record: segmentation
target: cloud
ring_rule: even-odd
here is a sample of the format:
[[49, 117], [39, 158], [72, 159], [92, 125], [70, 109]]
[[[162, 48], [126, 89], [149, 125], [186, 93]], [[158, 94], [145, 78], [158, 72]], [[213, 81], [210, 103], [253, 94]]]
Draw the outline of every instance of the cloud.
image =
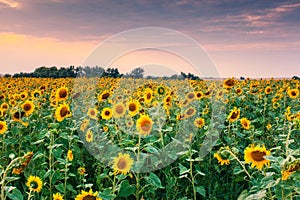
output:
[[0, 0], [0, 7], [1, 9], [1, 4], [3, 4], [7, 7], [13, 8], [17, 8], [21, 5], [17, 2], [12, 0]]

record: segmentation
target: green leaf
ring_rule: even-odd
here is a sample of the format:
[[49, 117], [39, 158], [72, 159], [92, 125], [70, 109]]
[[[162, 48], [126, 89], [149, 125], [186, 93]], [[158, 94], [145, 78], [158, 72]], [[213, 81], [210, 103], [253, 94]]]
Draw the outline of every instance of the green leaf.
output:
[[23, 196], [22, 193], [17, 189], [15, 189], [11, 192], [13, 193], [7, 193], [7, 196], [12, 200], [23, 200]]
[[161, 181], [159, 177], [155, 174], [151, 172], [147, 178], [147, 182], [152, 185], [158, 188], [165, 188], [161, 185]]
[[131, 185], [130, 185], [128, 180], [124, 180], [126, 181], [122, 181], [121, 185], [120, 183], [120, 188], [118, 196], [121, 197], [127, 197], [133, 194], [134, 194], [135, 190], [135, 187]]
[[64, 185], [61, 183], [57, 184], [59, 185], [55, 185], [55, 187], [60, 193], [64, 193]]
[[195, 188], [196, 192], [197, 192], [204, 197], [206, 196], [206, 192], [204, 187], [202, 186], [198, 186], [196, 187]]
[[187, 169], [186, 167], [179, 163], [179, 165], [180, 173], [179, 171], [180, 175], [185, 174], [190, 172], [190, 169]]

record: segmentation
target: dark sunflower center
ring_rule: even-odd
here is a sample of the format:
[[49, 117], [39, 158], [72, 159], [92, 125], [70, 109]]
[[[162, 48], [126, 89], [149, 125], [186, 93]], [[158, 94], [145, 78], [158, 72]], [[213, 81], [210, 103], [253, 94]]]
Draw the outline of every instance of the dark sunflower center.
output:
[[27, 111], [31, 110], [31, 105], [29, 104], [25, 104], [23, 108], [24, 108], [25, 111]]
[[252, 153], [251, 151], [251, 156], [254, 161], [262, 161], [266, 159], [262, 158], [267, 154], [265, 152], [257, 151], [253, 151]]
[[66, 98], [67, 96], [67, 90], [63, 89], [59, 91], [59, 94], [60, 98]]
[[32, 181], [30, 185], [32, 189], [37, 189], [38, 187], [38, 183], [34, 181], [33, 182]]
[[61, 117], [65, 117], [68, 113], [68, 111], [67, 107], [63, 107], [60, 111], [60, 113]]
[[201, 93], [197, 93], [196, 96], [199, 98], [202, 96]]
[[129, 110], [132, 112], [136, 110], [137, 108], [135, 104], [134, 103], [130, 103], [132, 104], [129, 104]]
[[295, 91], [292, 91], [291, 94], [292, 96], [296, 96], [297, 95]]
[[88, 195], [84, 197], [83, 200], [96, 200], [96, 197], [89, 195]]
[[148, 100], [151, 99], [152, 96], [151, 93], [147, 93], [146, 97]]
[[151, 129], [151, 122], [147, 120], [143, 120], [141, 124], [141, 126], [142, 130], [147, 132], [148, 131]]
[[125, 159], [124, 158], [120, 158], [117, 164], [117, 167], [122, 170], [123, 169], [125, 169], [127, 165], [127, 163]]
[[25, 95], [23, 94], [22, 93], [21, 98], [25, 98]]
[[1, 107], [4, 109], [7, 109], [8, 107], [9, 106], [5, 104]]
[[171, 97], [167, 97], [166, 100], [167, 104], [168, 103], [171, 101]]
[[196, 96], [192, 93], [189, 93], [187, 97], [190, 99], [192, 99]]
[[203, 120], [200, 120], [200, 119], [195, 122], [200, 126], [204, 125], [203, 124]]
[[111, 115], [110, 114], [110, 111], [105, 111], [104, 115], [105, 114], [107, 116]]
[[232, 113], [231, 118], [232, 119], [236, 119], [238, 116], [238, 111], [236, 111]]
[[0, 124], [0, 129], [1, 131], [4, 127], [4, 125], [2, 124]]
[[188, 115], [192, 115], [194, 113], [194, 109], [191, 108], [190, 107], [186, 113]]
[[2, 94], [1, 96], [0, 94], [0, 98], [1, 100], [5, 98], [6, 97]]
[[122, 114], [124, 110], [123, 106], [122, 105], [118, 105], [116, 108], [116, 112], [119, 114]]
[[110, 94], [109, 93], [105, 93], [102, 95], [102, 99], [107, 99], [108, 98]]
[[234, 86], [234, 80], [230, 79], [231, 80], [228, 80], [224, 83], [228, 86]]
[[95, 115], [95, 111], [93, 110], [91, 110], [90, 113], [91, 116], [94, 116]]

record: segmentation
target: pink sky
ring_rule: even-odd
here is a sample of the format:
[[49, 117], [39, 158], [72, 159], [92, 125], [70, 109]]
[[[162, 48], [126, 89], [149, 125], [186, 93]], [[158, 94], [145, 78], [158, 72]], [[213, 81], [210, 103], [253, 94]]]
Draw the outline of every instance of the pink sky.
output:
[[[159, 4], [140, 0], [131, 5], [121, 4], [114, 1], [103, 1], [57, 0], [42, 1], [38, 0], [0, 0], [0, 53], [1, 57], [0, 64], [0, 74], [23, 72], [32, 72], [36, 67], [47, 66], [67, 67], [71, 65], [80, 66], [97, 45], [109, 37], [125, 30], [146, 26], [164, 27], [184, 33], [199, 43], [208, 53], [215, 64], [220, 76], [225, 77], [290, 77], [294, 75], [300, 75], [300, 33], [299, 12], [300, 4], [295, 1], [270, 1], [263, 3], [244, 5], [237, 0], [225, 0], [222, 5], [217, 1], [210, 1], [210, 3], [203, 1], [198, 2], [190, 0]], [[113, 67], [120, 67], [120, 72], [125, 72], [138, 66], [148, 64], [163, 64], [176, 71], [192, 71], [187, 62], [164, 52], [142, 51], [126, 55], [113, 63]]]

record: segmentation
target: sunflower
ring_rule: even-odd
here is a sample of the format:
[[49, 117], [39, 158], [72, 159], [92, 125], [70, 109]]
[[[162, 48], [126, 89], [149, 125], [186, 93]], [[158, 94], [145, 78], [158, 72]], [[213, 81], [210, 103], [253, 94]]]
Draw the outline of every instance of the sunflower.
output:
[[55, 99], [58, 101], [66, 100], [68, 97], [68, 92], [69, 94], [68, 89], [67, 87], [62, 87], [58, 89], [57, 90], [55, 94]]
[[25, 91], [23, 92], [18, 96], [23, 100], [27, 99], [28, 95], [29, 94]]
[[101, 115], [102, 119], [108, 120], [112, 118], [112, 109], [107, 107], [103, 109], [101, 113]]
[[89, 129], [86, 133], [86, 141], [90, 143], [91, 142], [93, 141], [93, 132], [90, 130]]
[[270, 155], [270, 151], [266, 149], [264, 145], [260, 146], [256, 146], [253, 143], [244, 150], [244, 155], [245, 163], [252, 163], [251, 167], [253, 168], [255, 167], [260, 170], [262, 170], [263, 166], [266, 165], [270, 165], [270, 161], [268, 159], [264, 158], [264, 156], [268, 156]]
[[157, 87], [157, 94], [161, 96], [165, 94], [166, 92], [166, 88], [164, 86], [161, 86]]
[[33, 102], [28, 100], [26, 100], [21, 106], [22, 110], [24, 111], [26, 116], [27, 116], [31, 115], [34, 110], [35, 107]]
[[25, 116], [25, 112], [23, 111], [20, 112], [17, 110], [13, 111], [12, 112], [12, 117], [14, 121], [19, 121], [20, 123], [21, 119], [22, 118]]
[[3, 102], [0, 107], [2, 110], [6, 110], [10, 107], [9, 106], [7, 103]]
[[129, 112], [129, 114], [130, 116], [134, 116], [138, 113], [140, 105], [138, 101], [134, 100], [130, 100], [127, 104], [127, 108]]
[[41, 179], [37, 176], [34, 176], [30, 175], [27, 181], [26, 186], [30, 188], [29, 189], [30, 191], [39, 192], [41, 191], [43, 183]]
[[28, 165], [31, 160], [33, 156], [33, 152], [29, 152], [27, 153], [22, 157], [22, 161], [21, 161], [20, 165], [14, 168], [13, 169], [12, 174], [21, 174]]
[[243, 92], [244, 91], [240, 88], [237, 88], [236, 90], [236, 94], [241, 95]]
[[198, 128], [202, 128], [205, 124], [205, 120], [202, 118], [196, 118], [194, 121], [194, 125]]
[[64, 119], [71, 116], [71, 114], [70, 110], [69, 105], [68, 105], [64, 103], [65, 104], [62, 104], [58, 107], [57, 108], [55, 112], [55, 117], [59, 123], [60, 122], [64, 120]]
[[300, 170], [300, 159], [297, 159], [293, 161], [286, 165], [285, 168], [282, 172], [282, 180], [287, 180], [291, 174], [295, 173], [295, 172]]
[[7, 125], [6, 121], [0, 121], [0, 134], [4, 134], [7, 130], [8, 128], [7, 129]]
[[266, 126], [267, 130], [269, 130], [273, 127], [272, 126], [269, 122]]
[[149, 135], [152, 129], [153, 122], [152, 120], [149, 116], [145, 115], [141, 115], [139, 119], [138, 119], [136, 123], [136, 127], [139, 133], [146, 136], [147, 135]]
[[118, 153], [118, 156], [114, 158], [113, 163], [113, 169], [115, 174], [122, 174], [126, 175], [130, 170], [133, 164], [133, 160], [130, 156], [129, 154], [125, 153], [126, 154]]
[[167, 95], [164, 99], [164, 104], [166, 107], [170, 107], [172, 104], [171, 100], [172, 102], [172, 96], [171, 95]]
[[240, 109], [237, 109], [235, 106], [234, 108], [230, 113], [227, 118], [229, 121], [229, 122], [233, 122], [237, 120], [239, 118], [240, 114]]
[[216, 158], [221, 165], [229, 165], [230, 163], [229, 156], [231, 155], [225, 150], [229, 150], [229, 147], [221, 147], [216, 154], [215, 152], [214, 154], [214, 158]]
[[294, 99], [298, 97], [299, 93], [299, 91], [296, 87], [296, 89], [289, 89], [287, 92], [290, 98]]
[[75, 200], [102, 200], [101, 198], [97, 197], [98, 193], [98, 192], [93, 193], [92, 189], [90, 189], [89, 192], [87, 192], [82, 190], [81, 193], [76, 196]]
[[267, 94], [267, 95], [271, 93], [271, 89], [272, 90], [270, 86], [267, 86], [265, 89], [265, 94]]
[[115, 118], [119, 118], [123, 116], [124, 116], [124, 115], [126, 111], [126, 109], [123, 103], [118, 103], [114, 105], [112, 109], [114, 119]]
[[188, 118], [193, 116], [194, 114], [195, 116], [196, 110], [196, 109], [192, 107], [189, 107], [185, 112], [185, 117]]
[[109, 98], [111, 94], [110, 93], [108, 90], [104, 90], [99, 96], [98, 94], [98, 101], [100, 102], [104, 101]]
[[40, 90], [37, 89], [35, 90], [31, 93], [31, 95], [34, 99], [38, 99], [42, 94]]
[[88, 113], [87, 113], [90, 118], [93, 119], [97, 120], [98, 118], [97, 119], [98, 110], [95, 108], [89, 108], [88, 111]]
[[70, 161], [72, 161], [74, 157], [73, 154], [72, 150], [68, 150], [67, 155], [67, 159]]
[[250, 120], [249, 120], [246, 118], [242, 118], [240, 121], [241, 124], [244, 129], [249, 130], [250, 128], [250, 122], [251, 124]]
[[234, 88], [235, 82], [234, 78], [228, 78], [230, 79], [226, 79], [223, 83], [223, 87], [227, 89], [231, 89], [233, 86]]
[[62, 195], [59, 193], [55, 193], [57, 194], [53, 194], [53, 200], [64, 200]]
[[150, 103], [152, 101], [153, 97], [153, 93], [152, 89], [148, 88], [146, 88], [144, 92], [144, 99], [146, 103]]
[[187, 93], [185, 97], [187, 98], [185, 99], [188, 99], [190, 101], [194, 100], [196, 96], [194, 92], [191, 92]]
[[197, 91], [196, 93], [195, 91], [196, 99], [198, 99], [198, 100], [203, 98], [204, 96], [203, 92], [201, 91]]
[[82, 122], [81, 126], [80, 124], [80, 129], [81, 131], [85, 131], [89, 125], [89, 121], [90, 122], [88, 119], [84, 119]]
[[185, 114], [178, 114], [176, 117], [177, 122], [178, 121], [186, 119], [185, 118]]
[[78, 170], [78, 174], [80, 175], [84, 175], [86, 171], [85, 167], [79, 167]]

